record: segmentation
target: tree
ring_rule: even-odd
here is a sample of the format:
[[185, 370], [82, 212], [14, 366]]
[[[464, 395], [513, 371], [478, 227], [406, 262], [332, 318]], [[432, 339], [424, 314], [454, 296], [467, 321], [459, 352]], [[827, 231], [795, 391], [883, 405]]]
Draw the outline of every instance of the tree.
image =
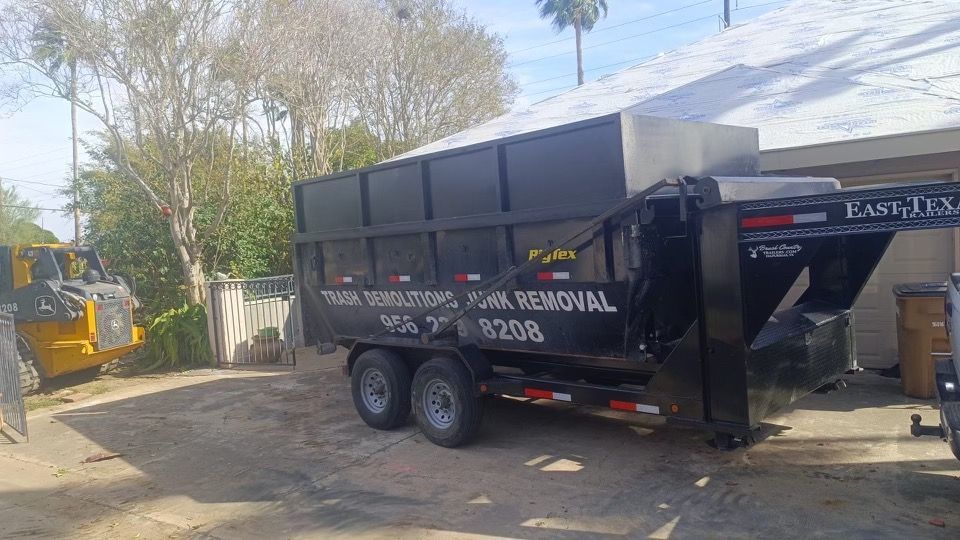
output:
[[[171, 237], [165, 230], [165, 218], [147, 205], [129, 203], [140, 195], [139, 188], [126, 180], [123, 163], [129, 164], [153, 186], [163, 186], [162, 170], [146, 156], [138, 154], [131, 143], [124, 146], [129, 154], [123, 157], [107, 135], [97, 143], [86, 145], [91, 162], [82, 169], [79, 185], [81, 202], [88, 217], [84, 233], [87, 242], [97, 247], [103, 257], [110, 260], [110, 269], [134, 277], [148, 317], [183, 305], [185, 289]], [[244, 152], [235, 152], [233, 167], [236, 183], [231, 206], [215, 233], [202, 239], [200, 247], [206, 271], [224, 273], [232, 277], [251, 278], [291, 273], [291, 258], [289, 237], [294, 232], [289, 170], [272, 147], [251, 144]], [[198, 193], [219, 185], [218, 170], [225, 167], [230, 141], [223, 136], [198, 164], [193, 184]], [[200, 201], [195, 209], [198, 226], [206, 227], [218, 214], [218, 201]]]
[[35, 223], [41, 213], [30, 202], [18, 194], [15, 188], [11, 187], [7, 188], [0, 185], [0, 245], [7, 245], [23, 243], [55, 243], [59, 241], [52, 232], [44, 229]]
[[[185, 0], [173, 3], [163, 0], [37, 0], [9, 6], [0, 20], [0, 54], [43, 79], [27, 78], [22, 88], [67, 99], [101, 121], [120, 158], [118, 164], [126, 180], [139, 188], [140, 199], [145, 199], [159, 212], [163, 212], [179, 264], [188, 303], [198, 303], [204, 299], [204, 276], [201, 243], [217, 231], [229, 206], [233, 175], [233, 159], [224, 160], [225, 168], [217, 171], [217, 183], [198, 193], [194, 183], [198, 163], [214, 147], [213, 140], [225, 136], [232, 142], [226, 152], [232, 158], [239, 126], [258, 78], [269, 63], [260, 53], [251, 4], [256, 0]], [[69, 45], [78, 59], [78, 73], [72, 77], [38, 58], [31, 38], [40, 27], [48, 28]], [[156, 186], [126, 160], [128, 145], [155, 166], [163, 181]], [[197, 226], [197, 206], [215, 201], [218, 211], [203, 230]], [[89, 86], [74, 97], [70, 82], [83, 80]]]
[[366, 63], [364, 44], [371, 39], [368, 21], [377, 14], [371, 2], [347, 0], [303, 0], [298, 2], [273, 1], [265, 3], [259, 19], [264, 27], [264, 40], [273, 50], [271, 56], [274, 60], [264, 79], [261, 94], [267, 107], [267, 116], [276, 111], [281, 118], [289, 119], [290, 163], [296, 177], [305, 177], [331, 173], [331, 155], [339, 150], [343, 142], [339, 134], [356, 114], [350, 95], [355, 66]]
[[378, 157], [384, 159], [452, 134], [504, 113], [518, 90], [506, 70], [507, 57], [501, 38], [488, 32], [481, 24], [454, 9], [448, 0], [385, 0], [370, 19], [369, 38], [356, 46], [364, 48], [365, 62], [356, 65], [357, 71], [353, 78], [355, 86], [351, 92], [359, 115], [377, 137]]
[[550, 18], [553, 26], [558, 33], [573, 25], [575, 35], [578, 85], [584, 85], [584, 77], [582, 47], [582, 31], [590, 32], [598, 20], [607, 15], [608, 9], [606, 0], [536, 0], [536, 4], [540, 7], [540, 16], [545, 19]]
[[[144, 248], [165, 252], [167, 259], [144, 257], [140, 262], [165, 271], [175, 260], [182, 293], [191, 304], [204, 297], [204, 275], [217, 271], [246, 276], [289, 269], [289, 235], [292, 230], [291, 180], [385, 159], [503, 113], [518, 89], [505, 70], [506, 56], [501, 39], [451, 6], [450, 0], [23, 0], [2, 7], [0, 26], [0, 100], [19, 102], [41, 95], [62, 98], [101, 121], [105, 141], [94, 149], [97, 170], [86, 171], [78, 206], [88, 215], [87, 240], [117, 255], [136, 253], [138, 233], [151, 235]], [[167, 239], [154, 238], [161, 227], [167, 230]]]

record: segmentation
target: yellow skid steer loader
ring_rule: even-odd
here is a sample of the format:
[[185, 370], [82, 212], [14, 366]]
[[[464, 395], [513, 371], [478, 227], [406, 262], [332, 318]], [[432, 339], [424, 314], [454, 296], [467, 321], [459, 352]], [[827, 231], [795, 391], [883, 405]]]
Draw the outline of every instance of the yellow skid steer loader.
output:
[[95, 248], [87, 246], [76, 247], [69, 244], [32, 244], [26, 245], [0, 246], [0, 311], [14, 315], [20, 359], [21, 386], [25, 394], [37, 390], [44, 379], [87, 370], [95, 374], [101, 367], [142, 346], [144, 339], [144, 328], [133, 324], [133, 311], [139, 308], [132, 280], [108, 273]]

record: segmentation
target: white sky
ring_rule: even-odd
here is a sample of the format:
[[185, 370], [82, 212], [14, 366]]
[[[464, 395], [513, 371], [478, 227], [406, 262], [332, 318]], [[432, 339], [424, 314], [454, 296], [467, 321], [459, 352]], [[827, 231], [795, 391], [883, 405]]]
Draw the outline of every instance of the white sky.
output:
[[[584, 37], [584, 60], [587, 80], [591, 80], [634, 64], [646, 57], [682, 46], [718, 31], [724, 0], [608, 0], [610, 11], [607, 18], [597, 24], [593, 32]], [[15, 185], [20, 194], [42, 208], [61, 208], [69, 199], [57, 194], [58, 188], [37, 183], [63, 185], [70, 179], [70, 119], [68, 103], [51, 99], [38, 99], [19, 110], [0, 111], [0, 175], [5, 185]], [[572, 29], [556, 35], [548, 21], [540, 20], [534, 0], [452, 0], [460, 7], [503, 37], [511, 58], [509, 68], [521, 88], [517, 106], [545, 99], [570, 88], [576, 84], [575, 58]], [[785, 5], [789, 1], [753, 0], [732, 0], [734, 25]], [[43, 211], [41, 225], [51, 230], [62, 240], [73, 239], [72, 217], [61, 212]], [[98, 121], [81, 113], [80, 122], [81, 140], [92, 140], [90, 132], [99, 129]]]

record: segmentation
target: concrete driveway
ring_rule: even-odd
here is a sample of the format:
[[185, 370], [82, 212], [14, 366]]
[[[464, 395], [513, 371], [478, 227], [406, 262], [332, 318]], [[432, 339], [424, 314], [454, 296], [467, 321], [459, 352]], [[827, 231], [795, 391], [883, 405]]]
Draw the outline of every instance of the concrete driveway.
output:
[[[718, 537], [960, 538], [960, 466], [943, 443], [933, 438], [915, 439], [908, 434], [909, 414], [919, 410], [930, 423], [935, 416], [929, 404], [902, 397], [897, 381], [870, 375], [853, 376], [845, 392], [809, 396], [770, 421], [767, 439], [747, 449], [720, 453], [707, 445], [708, 434], [666, 425], [659, 418], [541, 401], [490, 399], [479, 439], [456, 451], [433, 446], [411, 425], [385, 433], [366, 428], [353, 410], [347, 380], [333, 367], [279, 374], [217, 372], [175, 376], [131, 385], [87, 401], [32, 413], [29, 444], [0, 444], [0, 529], [5, 537], [155, 538], [432, 537], [604, 538], [625, 537], [681, 538]], [[83, 459], [100, 453], [122, 453], [114, 459], [84, 464]]]

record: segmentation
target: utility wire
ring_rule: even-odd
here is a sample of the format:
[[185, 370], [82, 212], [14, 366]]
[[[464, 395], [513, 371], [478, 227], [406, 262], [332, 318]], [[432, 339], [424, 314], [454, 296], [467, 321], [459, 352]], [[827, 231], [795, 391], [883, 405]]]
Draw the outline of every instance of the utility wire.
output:
[[561, 87], [558, 87], [532, 93], [522, 94], [518, 97], [525, 97], [534, 96], [556, 91], [561, 91], [574, 88], [579, 85], [575, 84], [566, 85]]
[[[656, 13], [637, 19], [591, 31], [590, 34], [596, 34], [613, 29], [643, 21], [648, 20], [664, 15], [713, 2], [715, 0], [703, 0], [698, 2], [686, 5], [676, 8]], [[569, 41], [576, 38], [568, 37], [547, 42], [512, 51], [508, 51], [508, 54], [516, 54], [550, 45]]]
[[63, 174], [63, 167], [58, 167], [60, 168], [36, 173], [21, 177], [22, 180], [31, 180], [35, 178], [42, 177], [55, 174]]
[[48, 163], [50, 158], [48, 157], [46, 158], [41, 158], [37, 160], [33, 161], [29, 161], [11, 166], [8, 166], [10, 162], [4, 162], [4, 170], [9, 171], [22, 169], [30, 167], [36, 167], [43, 164]]
[[750, 9], [768, 6], [771, 5], [787, 3], [791, 2], [793, 0], [779, 0], [765, 3], [750, 5], [743, 6], [739, 6], [731, 10], [731, 12], [735, 12]]
[[[634, 58], [585, 70], [585, 73], [596, 71], [635, 62], [642, 62], [659, 56], [655, 54], [642, 57]], [[755, 8], [763, 7], [771, 5], [788, 3], [793, 0], [777, 0], [777, 1], [741, 7], [731, 10], [731, 12], [735, 12]], [[572, 75], [565, 74], [557, 76], [534, 81], [524, 84], [523, 87], [528, 87], [542, 83], [569, 77]], [[522, 93], [520, 97], [542, 94], [561, 89], [568, 88], [568, 86], [561, 87], [532, 93]], [[691, 7], [708, 2], [701, 2], [697, 4], [693, 4], [684, 7]], [[663, 13], [667, 13], [684, 9], [683, 7]], [[556, 43], [562, 40], [549, 43]], [[591, 33], [597, 33], [598, 31]], [[670, 63], [669, 61], [664, 63]]]
[[[640, 62], [654, 58], [658, 55], [656, 54], [646, 56], [628, 59], [623, 61], [618, 62], [584, 70], [585, 73], [596, 71], [618, 66], [629, 63]], [[566, 74], [539, 80], [524, 84], [523, 86], [529, 86], [541, 83], [574, 76], [570, 74]], [[529, 94], [520, 94], [523, 95], [531, 95]]]
[[17, 185], [19, 186], [15, 186], [18, 190], [23, 189], [21, 190], [26, 190], [40, 195], [49, 196], [56, 196], [59, 194], [55, 192], [45, 191], [32, 187], [21, 185]]
[[47, 151], [24, 156], [11, 160], [5, 162], [5, 165], [31, 159], [33, 158], [47, 155], [64, 150], [69, 146], [64, 146], [59, 148]]
[[71, 186], [62, 184], [56, 184], [38, 181], [28, 180], [9, 177], [0, 175], [0, 179], [11, 182], [18, 183], [38, 185], [61, 188], [67, 188]]
[[[650, 65], [665, 66], [681, 62], [689, 62], [698, 58], [717, 54], [715, 50], [709, 50], [698, 54], [675, 59], [667, 58]], [[902, 39], [902, 35], [891, 36], [874, 40], [860, 42], [859, 45], [868, 45]], [[571, 88], [576, 85], [569, 85], [561, 87], [530, 93], [523, 93], [518, 97], [537, 95], [564, 89]], [[639, 63], [656, 58], [659, 54], [652, 56], [626, 60], [617, 64], [636, 62]], [[523, 85], [525, 87], [540, 83], [565, 77], [571, 75], [563, 75], [556, 77], [531, 82]], [[825, 33], [812, 35], [811, 38], [821, 38], [844, 32], [827, 32]], [[935, 13], [934, 16], [959, 13], [956, 9], [943, 12]], [[936, 31], [928, 31], [911, 35], [917, 37], [936, 33]], [[609, 65], [589, 69], [584, 72], [600, 70], [618, 64]], [[927, 17], [910, 19], [911, 22], [920, 20], [927, 21]], [[790, 0], [782, 0], [778, 2], [772, 2], [766, 5], [777, 3], [784, 3]], [[761, 7], [761, 5], [749, 6], [739, 9], [748, 9], [752, 7]], [[800, 21], [805, 23], [810, 21]]]
[[62, 208], [57, 209], [51, 208], [46, 208], [30, 206], [18, 205], [0, 204], [0, 207], [8, 208], [25, 209], [42, 211], [61, 212], [66, 211]]
[[[693, 23], [715, 18], [717, 14], [712, 14], [707, 16], [681, 22], [676, 24], [663, 27], [641, 33], [628, 36], [605, 42], [583, 47], [582, 50], [587, 50], [644, 36]], [[521, 62], [510, 64], [506, 67], [515, 67], [570, 54], [576, 51], [567, 51], [563, 52]]]

